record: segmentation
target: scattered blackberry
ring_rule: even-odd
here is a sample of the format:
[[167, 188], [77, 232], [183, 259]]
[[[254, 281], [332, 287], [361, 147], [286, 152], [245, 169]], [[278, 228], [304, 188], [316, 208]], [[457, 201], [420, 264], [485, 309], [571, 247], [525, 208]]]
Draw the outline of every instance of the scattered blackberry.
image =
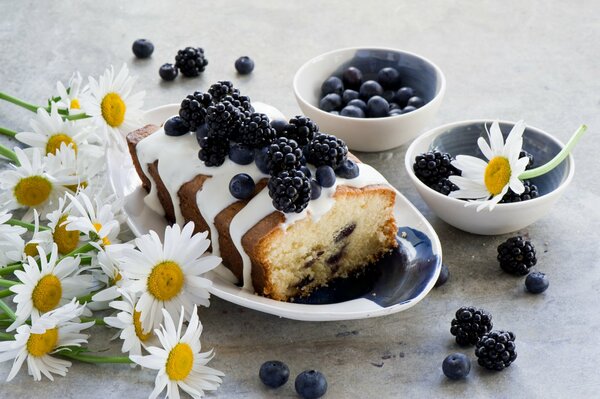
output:
[[301, 164], [300, 160], [303, 154], [296, 141], [283, 137], [279, 137], [268, 146], [267, 157], [267, 166], [271, 175], [273, 176], [278, 174], [283, 171], [287, 171], [297, 169], [299, 169]]
[[532, 168], [534, 163], [534, 159], [533, 155], [528, 152], [522, 149], [519, 155], [519, 158], [528, 157], [529, 159], [529, 161], [526, 167], [526, 171], [527, 170]]
[[207, 112], [206, 121], [208, 128], [209, 136], [218, 137], [224, 140], [229, 140], [233, 132], [237, 131], [241, 123], [241, 114], [237, 107], [229, 102], [225, 101], [223, 102], [219, 102], [208, 107]]
[[252, 107], [250, 97], [242, 95], [238, 92], [233, 93], [225, 96], [222, 101], [227, 101], [231, 103], [236, 107], [242, 112], [246, 112], [249, 114], [254, 112], [254, 108]]
[[442, 178], [436, 183], [431, 185], [430, 187], [436, 191], [444, 195], [449, 195], [450, 192], [458, 190], [459, 188], [448, 179], [446, 178]]
[[243, 119], [238, 136], [234, 138], [241, 143], [245, 144], [254, 148], [260, 148], [269, 144], [276, 138], [276, 131], [271, 125], [267, 115], [260, 113], [253, 113]]
[[534, 183], [533, 185], [529, 180], [524, 180], [523, 182], [525, 189], [523, 193], [519, 195], [515, 193], [510, 189], [508, 191], [503, 197], [499, 203], [508, 203], [519, 202], [528, 200], [536, 198], [540, 195], [537, 187]]
[[301, 170], [284, 171], [276, 175], [271, 177], [268, 183], [269, 194], [272, 198], [273, 206], [277, 209], [283, 212], [288, 213], [294, 212], [298, 213], [305, 209], [310, 200], [311, 194], [311, 185], [310, 180]]
[[208, 61], [205, 57], [203, 49], [201, 48], [186, 47], [185, 49], [179, 50], [175, 58], [175, 65], [185, 77], [195, 77], [205, 70]]
[[529, 274], [529, 269], [537, 263], [536, 252], [532, 243], [527, 240], [525, 240], [520, 236], [512, 237], [497, 247], [498, 254], [497, 258], [500, 263], [501, 268], [508, 273], [521, 276]]
[[296, 141], [301, 147], [309, 143], [313, 138], [315, 134], [319, 132], [319, 129], [316, 123], [309, 118], [304, 116], [298, 115], [291, 119], [284, 129], [283, 136]]
[[222, 165], [229, 151], [229, 141], [216, 137], [207, 136], [200, 139], [199, 141], [201, 148], [199, 152], [199, 159], [203, 161], [209, 167]]
[[225, 96], [229, 95], [233, 95], [234, 93], [239, 95], [239, 90], [233, 87], [232, 82], [228, 81], [219, 81], [211, 86], [208, 91], [212, 95], [214, 102], [220, 102]]
[[456, 337], [457, 344], [464, 346], [476, 344], [482, 336], [492, 330], [493, 326], [491, 314], [482, 309], [477, 309], [473, 307], [460, 307], [455, 314], [455, 319], [452, 319], [450, 333]]
[[430, 152], [420, 154], [415, 157], [415, 161], [413, 165], [413, 169], [417, 178], [429, 186], [437, 184], [441, 179], [446, 178], [452, 175], [460, 175], [460, 171], [451, 165], [452, 158], [450, 154], [437, 151], [428, 151]]
[[181, 106], [179, 112], [180, 117], [186, 122], [191, 131], [195, 131], [199, 126], [205, 122], [207, 113], [207, 109], [211, 104], [212, 98], [210, 94], [196, 91], [193, 94], [187, 95], [185, 99], [181, 102]]
[[335, 169], [339, 166], [346, 160], [348, 149], [344, 141], [332, 135], [327, 134], [317, 133], [307, 147], [306, 157], [308, 162], [316, 166], [328, 165]]
[[517, 356], [515, 341], [515, 334], [509, 331], [503, 331], [492, 331], [483, 335], [476, 345], [475, 354], [477, 356], [479, 365], [487, 369], [500, 371], [507, 367], [516, 360]]

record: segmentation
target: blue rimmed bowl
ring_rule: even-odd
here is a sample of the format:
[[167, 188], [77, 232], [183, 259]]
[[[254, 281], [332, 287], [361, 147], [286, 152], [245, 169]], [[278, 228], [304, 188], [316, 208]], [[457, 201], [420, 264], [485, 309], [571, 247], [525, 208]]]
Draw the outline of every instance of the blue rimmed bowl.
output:
[[[515, 203], [498, 204], [491, 212], [487, 209], [477, 212], [475, 206], [465, 207], [465, 201], [446, 196], [430, 188], [418, 179], [413, 170], [414, 159], [418, 154], [435, 149], [453, 155], [470, 155], [485, 159], [477, 144], [478, 137], [487, 137], [485, 126], [491, 126], [492, 120], [471, 120], [453, 123], [438, 127], [427, 132], [413, 141], [406, 152], [405, 165], [409, 177], [422, 198], [432, 210], [436, 214], [447, 223], [467, 232], [484, 235], [497, 235], [517, 231], [533, 223], [548, 213], [572, 180], [575, 169], [573, 157], [569, 155], [562, 163], [548, 173], [530, 180], [538, 187], [540, 196], [534, 199]], [[548, 133], [528, 125], [523, 135], [523, 149], [534, 155], [534, 167], [543, 165], [552, 159], [564, 147], [563, 143]], [[500, 127], [505, 139], [515, 123], [506, 121], [499, 121]]]

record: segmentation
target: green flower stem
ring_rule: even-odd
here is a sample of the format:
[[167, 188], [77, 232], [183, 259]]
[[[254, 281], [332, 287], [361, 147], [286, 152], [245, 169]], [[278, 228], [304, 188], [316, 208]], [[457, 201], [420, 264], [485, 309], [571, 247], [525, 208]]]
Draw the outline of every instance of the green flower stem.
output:
[[6, 290], [0, 290], [0, 298], [8, 297], [9, 296], [14, 295], [14, 293], [8, 289], [4, 289]]
[[84, 113], [78, 113], [80, 114], [68, 115], [63, 116], [63, 119], [70, 120], [70, 121], [77, 120], [86, 119], [92, 117]]
[[127, 357], [113, 356], [112, 357], [106, 356], [101, 356], [82, 354], [76, 354], [64, 351], [62, 351], [57, 354], [72, 359], [77, 360], [88, 363], [93, 363], [100, 364], [105, 363], [128, 364], [134, 363]]
[[17, 270], [21, 270], [22, 268], [22, 263], [18, 262], [20, 263], [10, 264], [0, 270], [0, 276], [7, 275], [5, 274], [10, 274]]
[[94, 321], [95, 323], [95, 325], [100, 325], [104, 326], [106, 325], [105, 321], [101, 318], [85, 317], [80, 317], [80, 320], [83, 324], [83, 322], [87, 322]]
[[11, 287], [11, 286], [19, 284], [19, 283], [14, 281], [2, 279], [0, 279], [0, 286], [3, 287]]
[[9, 137], [13, 137], [14, 138], [16, 136], [17, 132], [6, 128], [0, 127], [0, 134], [1, 134], [5, 135]]
[[61, 259], [68, 257], [73, 257], [76, 255], [80, 254], [84, 254], [91, 251], [95, 251], [98, 249], [89, 243], [87, 243], [82, 246], [78, 248], [63, 256]]
[[553, 169], [557, 166], [566, 158], [582, 136], [587, 130], [587, 125], [581, 125], [578, 129], [573, 135], [562, 150], [551, 160], [545, 164], [539, 167], [523, 172], [519, 177], [520, 180], [524, 180], [534, 178], [542, 175], [548, 172]]
[[0, 145], [0, 156], [7, 158], [17, 165], [21, 165], [20, 164], [16, 155], [13, 151], [6, 147], [2, 145]]
[[0, 332], [0, 340], [6, 341], [9, 340], [13, 340], [15, 339], [14, 335], [6, 333]]
[[[28, 230], [33, 232], [35, 230], [35, 226], [34, 224], [22, 222], [21, 220], [15, 219], [9, 219], [6, 223], [6, 224], [14, 226], [18, 226], [26, 228]], [[44, 226], [39, 225], [39, 230], [50, 230], [50, 228], [45, 226]]]
[[42, 107], [28, 103], [19, 99], [9, 95], [3, 92], [0, 92], [0, 99], [7, 101], [24, 108], [28, 109], [29, 111], [36, 112], [38, 108], [44, 108]]
[[0, 300], [0, 307], [9, 318], [13, 320], [16, 320], [16, 315], [14, 312], [4, 301]]
[[83, 304], [91, 302], [92, 300], [93, 295], [94, 295], [98, 292], [94, 292], [80, 297], [77, 297], [77, 301], [81, 304]]

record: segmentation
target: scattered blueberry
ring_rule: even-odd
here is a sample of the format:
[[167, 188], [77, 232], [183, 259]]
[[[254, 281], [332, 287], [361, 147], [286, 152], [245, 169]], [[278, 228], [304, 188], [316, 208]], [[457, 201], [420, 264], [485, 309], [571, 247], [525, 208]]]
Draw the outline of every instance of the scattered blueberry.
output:
[[349, 89], [358, 90], [362, 83], [362, 77], [363, 79], [362, 73], [359, 69], [351, 66], [344, 71], [342, 75], [343, 84]]
[[403, 114], [402, 110], [398, 109], [391, 109], [388, 114], [388, 116], [395, 116]]
[[414, 96], [415, 96], [415, 90], [410, 87], [401, 87], [396, 93], [395, 97], [394, 102], [396, 102], [401, 106], [405, 106], [410, 98]]
[[234, 176], [231, 180], [229, 184], [229, 188], [230, 192], [235, 198], [243, 200], [251, 197], [253, 193], [255, 188], [255, 184], [251, 176], [245, 173], [241, 173]]
[[360, 171], [358, 165], [353, 161], [347, 158], [335, 171], [339, 177], [347, 179], [351, 179], [355, 178], [359, 175]]
[[388, 115], [389, 109], [389, 104], [383, 97], [377, 96], [373, 96], [368, 100], [367, 105], [367, 115], [372, 118], [375, 117], [383, 117]]
[[196, 131], [196, 137], [198, 141], [199, 145], [202, 138], [209, 136], [208, 135], [208, 127], [206, 123], [204, 123], [198, 127]]
[[378, 82], [372, 80], [368, 80], [361, 85], [359, 92], [362, 99], [367, 100], [374, 96], [381, 96], [383, 93], [383, 89]]
[[317, 399], [323, 396], [327, 390], [327, 382], [325, 376], [321, 372], [314, 370], [305, 370], [296, 377], [295, 384], [296, 392], [304, 399]]
[[410, 97], [407, 103], [407, 106], [412, 106], [416, 108], [420, 108], [421, 107], [425, 104], [424, 100], [420, 97], [416, 96]]
[[359, 94], [357, 91], [349, 89], [346, 90], [345, 89], [342, 95], [342, 100], [344, 104], [348, 104], [351, 101], [359, 98]]
[[339, 94], [331, 93], [326, 95], [321, 99], [319, 104], [319, 108], [327, 112], [335, 111], [340, 108], [342, 104], [342, 100]]
[[544, 292], [549, 286], [549, 281], [545, 274], [541, 272], [532, 272], [526, 277], [525, 284], [526, 288], [530, 293], [537, 294]]
[[159, 69], [159, 75], [163, 80], [167, 81], [171, 81], [175, 79], [178, 75], [178, 70], [174, 65], [169, 63], [164, 63]]
[[315, 200], [319, 198], [321, 194], [321, 187], [316, 180], [312, 179], [311, 180], [311, 196], [310, 198], [311, 200]]
[[135, 56], [142, 59], [147, 58], [151, 56], [154, 50], [154, 45], [149, 41], [145, 39], [139, 39], [134, 42], [132, 46], [132, 50]]
[[229, 158], [237, 164], [242, 165], [248, 165], [254, 161], [254, 150], [250, 147], [246, 145], [239, 143], [235, 143], [230, 146], [229, 152]]
[[341, 79], [335, 76], [331, 76], [322, 84], [321, 91], [323, 96], [332, 93], [336, 94], [341, 95], [344, 89], [344, 87]]
[[164, 125], [164, 130], [166, 135], [171, 136], [181, 136], [189, 132], [189, 129], [185, 121], [179, 116], [174, 116], [166, 121]]
[[400, 74], [395, 68], [387, 67], [381, 69], [378, 73], [378, 82], [385, 88], [394, 88], [399, 86]]
[[356, 106], [350, 105], [348, 105], [341, 110], [340, 115], [342, 116], [358, 118], [363, 118], [366, 116], [365, 115], [364, 111], [360, 108]]
[[418, 109], [411, 105], [408, 105], [402, 109], [402, 114], [405, 114], [417, 110], [415, 109]]
[[366, 112], [367, 108], [367, 106], [365, 102], [363, 100], [359, 99], [353, 99], [355, 100], [351, 100], [347, 105], [348, 106], [355, 106], [363, 110], [363, 112]]
[[434, 286], [439, 287], [445, 284], [447, 281], [449, 277], [449, 269], [447, 265], [446, 264], [442, 264], [440, 273], [436, 282]]
[[255, 162], [258, 168], [261, 172], [265, 174], [270, 174], [267, 161], [267, 157], [268, 147], [264, 147], [256, 150], [255, 155]]
[[235, 68], [239, 74], [244, 75], [249, 74], [253, 71], [254, 67], [254, 61], [250, 58], [246, 56], [242, 56], [235, 61]]
[[306, 177], [310, 178], [312, 176], [311, 172], [309, 168], [305, 166], [301, 166], [300, 169], [304, 174]]
[[471, 363], [469, 358], [465, 355], [461, 353], [453, 353], [445, 358], [442, 364], [442, 369], [444, 374], [449, 378], [454, 380], [458, 380], [464, 378], [469, 374], [471, 367]]
[[388, 103], [393, 102], [393, 100], [395, 96], [395, 92], [392, 90], [385, 90], [382, 95], [382, 96]]
[[288, 381], [289, 377], [289, 369], [287, 365], [280, 361], [274, 361], [268, 361], [262, 364], [259, 373], [259, 377], [264, 384], [272, 388], [277, 388], [283, 385]]
[[278, 135], [281, 135], [287, 125], [288, 124], [286, 120], [279, 119], [275, 119], [270, 122], [272, 128], [273, 127], [275, 129]]
[[335, 183], [336, 178], [334, 170], [330, 166], [324, 165], [318, 167], [315, 174], [317, 182], [323, 187], [332, 187]]

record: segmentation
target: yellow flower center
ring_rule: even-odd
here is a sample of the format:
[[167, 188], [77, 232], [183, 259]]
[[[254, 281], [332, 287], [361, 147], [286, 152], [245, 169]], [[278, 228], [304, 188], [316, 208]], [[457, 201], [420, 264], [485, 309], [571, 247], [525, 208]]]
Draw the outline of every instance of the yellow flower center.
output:
[[63, 143], [68, 147], [70, 145], [74, 150], [77, 154], [77, 146], [73, 139], [68, 135], [61, 133], [57, 133], [49, 138], [46, 147], [46, 154], [55, 154], [60, 148]]
[[76, 249], [79, 242], [79, 238], [80, 232], [76, 230], [72, 231], [66, 229], [67, 225], [63, 223], [67, 220], [68, 215], [64, 213], [59, 219], [53, 233], [53, 240], [57, 245], [59, 253], [64, 255], [69, 253]]
[[[93, 225], [96, 231], [96, 233], [99, 233], [102, 228], [102, 224], [97, 222], [96, 221]], [[102, 241], [103, 246], [106, 246], [111, 244], [111, 242], [107, 236], [101, 239]]]
[[109, 282], [111, 286], [113, 286], [119, 281], [122, 279], [122, 275], [118, 272], [116, 272], [116, 275], [112, 278], [111, 278]]
[[27, 343], [27, 350], [29, 354], [35, 357], [40, 357], [45, 355], [54, 349], [58, 341], [58, 328], [47, 329], [44, 333], [38, 334], [30, 334]]
[[38, 255], [38, 245], [39, 244], [30, 242], [31, 243], [26, 244], [24, 248], [24, 253], [27, 257], [28, 256], [34, 257]]
[[63, 186], [73, 192], [77, 192], [78, 190], [78, 189], [82, 188], [82, 189], [87, 187], [88, 185], [89, 184], [85, 181], [83, 181], [78, 184], [68, 185]]
[[139, 340], [143, 342], [147, 340], [152, 336], [152, 332], [144, 333], [141, 325], [140, 318], [141, 313], [137, 311], [134, 311], [133, 319], [136, 336], [140, 339]]
[[125, 115], [126, 110], [126, 106], [119, 94], [112, 92], [107, 94], [106, 94], [101, 103], [101, 109], [102, 115], [107, 124], [112, 127], [119, 127], [123, 123]]
[[194, 356], [191, 347], [185, 343], [178, 343], [169, 353], [166, 366], [166, 371], [170, 379], [177, 381], [183, 380], [188, 376], [192, 369], [194, 360]]
[[14, 195], [18, 203], [23, 206], [34, 207], [40, 205], [48, 199], [52, 190], [52, 183], [43, 176], [30, 176], [21, 179], [16, 185], [14, 189]]
[[54, 275], [50, 274], [41, 278], [33, 290], [32, 295], [32, 299], [34, 307], [41, 312], [44, 313], [54, 309], [58, 305], [62, 295], [62, 286], [60, 280]]
[[505, 186], [509, 183], [511, 176], [511, 168], [508, 159], [504, 157], [493, 157], [488, 164], [485, 170], [484, 177], [485, 186], [492, 195], [497, 195], [501, 193]]
[[156, 298], [163, 301], [169, 300], [176, 296], [182, 289], [184, 282], [184, 275], [180, 267], [177, 263], [170, 261], [165, 261], [155, 266], [148, 277], [147, 286], [149, 292]]
[[80, 104], [78, 99], [75, 98], [70, 101], [70, 108], [73, 109], [80, 109]]

